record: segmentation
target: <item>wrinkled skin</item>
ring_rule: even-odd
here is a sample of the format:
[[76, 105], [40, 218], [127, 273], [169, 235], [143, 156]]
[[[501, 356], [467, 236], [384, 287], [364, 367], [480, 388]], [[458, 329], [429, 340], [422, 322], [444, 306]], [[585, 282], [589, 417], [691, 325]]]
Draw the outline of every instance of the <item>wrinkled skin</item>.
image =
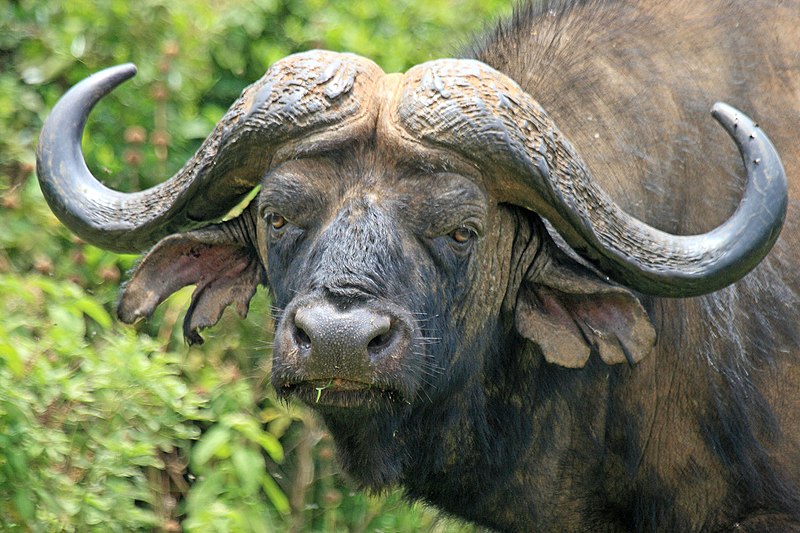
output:
[[[790, 531], [800, 529], [800, 314], [797, 211], [792, 202], [782, 236], [763, 263], [737, 284], [709, 295], [684, 300], [644, 296], [599, 273], [537, 213], [496, 194], [491, 164], [452, 149], [437, 157], [390, 139], [384, 127], [362, 127], [337, 144], [300, 138], [272, 162], [257, 197], [241, 216], [228, 222], [165, 238], [142, 260], [125, 289], [118, 311], [125, 322], [149, 314], [162, 299], [183, 285], [198, 285], [185, 325], [188, 340], [199, 343], [198, 330], [214, 324], [229, 303], [243, 315], [258, 284], [269, 286], [277, 318], [272, 382], [279, 394], [305, 402], [320, 413], [335, 439], [344, 469], [358, 484], [375, 490], [394, 485], [451, 513], [502, 531]], [[632, 8], [622, 1], [527, 7], [474, 48], [475, 57], [509, 74], [539, 99], [574, 144], [603, 186], [629, 211], [674, 233], [698, 233], [720, 223], [738, 203], [739, 185], [720, 185], [719, 178], [741, 174], [722, 132], [702, 120], [709, 98], [751, 102], [768, 128], [790, 177], [790, 195], [796, 197], [800, 157], [796, 140], [800, 67], [800, 6], [791, 1], [779, 6], [678, 3]]]
[[[275, 305], [284, 311], [276, 332], [273, 383], [279, 392], [294, 392], [319, 410], [337, 437], [358, 447], [343, 458], [359, 481], [376, 488], [399, 481], [407, 461], [402, 440], [414, 437], [407, 434], [417, 406], [435, 404], [465, 386], [477, 354], [485, 352], [489, 339], [497, 338], [500, 326], [498, 314], [508, 280], [498, 276], [490, 282], [484, 278], [495, 272], [509, 272], [509, 253], [496, 254], [496, 247], [509, 244], [483, 238], [487, 226], [513, 228], [513, 218], [491, 203], [481, 188], [463, 176], [442, 172], [431, 182], [430, 172], [389, 164], [386, 155], [370, 146], [327, 160], [292, 162], [276, 170], [270, 186], [261, 192], [260, 203], [263, 210], [286, 212], [296, 203], [293, 197], [289, 207], [281, 203], [284, 176], [302, 177], [304, 205], [315, 205], [313, 214], [286, 215], [291, 222], [279, 230], [267, 229], [265, 250]], [[399, 329], [388, 353], [371, 353], [363, 367], [334, 372], [329, 368], [319, 368], [316, 375], [291, 357], [290, 319], [297, 308], [310, 300], [344, 308], [373, 307], [391, 310], [392, 327]], [[317, 403], [308, 384], [294, 389], [288, 384], [307, 377], [323, 384], [331, 377], [372, 383], [390, 393], [372, 389], [361, 392], [339, 391], [335, 385], [323, 391]], [[475, 304], [474, 284], [492, 288], [480, 296], [489, 306]], [[464, 225], [472, 233], [461, 243], [451, 235]], [[378, 435], [379, 443], [365, 436]], [[494, 316], [485, 314], [487, 309], [494, 309]]]

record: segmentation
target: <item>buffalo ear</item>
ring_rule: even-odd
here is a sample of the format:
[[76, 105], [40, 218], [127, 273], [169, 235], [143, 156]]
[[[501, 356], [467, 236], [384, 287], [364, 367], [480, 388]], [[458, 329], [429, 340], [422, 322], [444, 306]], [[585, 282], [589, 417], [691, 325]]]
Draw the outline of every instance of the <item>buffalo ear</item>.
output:
[[639, 361], [651, 351], [656, 339], [655, 330], [646, 312], [635, 295], [623, 287], [614, 284], [591, 268], [568, 256], [545, 234], [542, 249], [523, 283], [518, 295], [515, 314], [516, 328], [521, 335], [539, 347], [548, 362], [571, 368], [579, 368], [585, 365], [593, 348], [607, 364], [628, 363], [633, 364]]
[[131, 279], [123, 288], [117, 310], [118, 315], [123, 322], [130, 324], [141, 318], [149, 317], [158, 305], [174, 292], [188, 285], [197, 285], [184, 321], [184, 336], [189, 344], [201, 344], [203, 340], [197, 330], [215, 325], [227, 306], [233, 304], [242, 318], [246, 316], [250, 301], [260, 284], [265, 284], [265, 272], [256, 252], [248, 242], [242, 242], [242, 232], [237, 230], [240, 223], [235, 219], [228, 222], [185, 233], [168, 236], [155, 245], [134, 269]]

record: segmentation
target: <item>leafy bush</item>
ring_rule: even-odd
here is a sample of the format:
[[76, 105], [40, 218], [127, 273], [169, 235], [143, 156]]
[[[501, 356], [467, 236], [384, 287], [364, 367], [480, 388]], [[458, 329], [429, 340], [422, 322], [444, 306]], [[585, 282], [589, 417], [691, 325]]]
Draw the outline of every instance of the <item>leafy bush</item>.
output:
[[78, 285], [33, 274], [18, 276], [0, 273], [1, 313], [7, 318], [0, 323], [0, 524], [2, 529], [67, 530], [102, 524], [112, 530], [123, 531], [163, 525], [178, 500], [152, 482], [154, 473], [166, 473], [201, 433], [194, 423], [205, 419], [205, 398], [190, 389], [179, 374], [179, 355], [164, 351], [153, 339], [127, 331], [109, 335], [112, 320], [105, 308]]
[[338, 473], [331, 438], [309, 410], [276, 401], [268, 385], [270, 320], [268, 296], [261, 290], [246, 321], [226, 314], [202, 347], [184, 347], [179, 325], [191, 291], [182, 291], [163, 304], [152, 320], [133, 329], [119, 326], [112, 317], [118, 285], [137, 258], [106, 253], [71, 236], [48, 210], [33, 176], [35, 138], [48, 111], [67, 88], [93, 71], [130, 60], [138, 64], [140, 74], [103, 101], [92, 116], [86, 142], [87, 164], [114, 189], [137, 190], [163, 180], [189, 157], [235, 97], [281, 56], [315, 47], [356, 52], [374, 59], [388, 71], [402, 70], [415, 63], [455, 53], [463, 42], [453, 41], [453, 35], [466, 36], [494, 14], [508, 9], [507, 2], [470, 0], [337, 0], [333, 1], [219, 0], [66, 1], [12, 0], [0, 6], [0, 529], [11, 531], [302, 531], [381, 531], [462, 530], [424, 507], [407, 505], [399, 492], [374, 497], [354, 490]]

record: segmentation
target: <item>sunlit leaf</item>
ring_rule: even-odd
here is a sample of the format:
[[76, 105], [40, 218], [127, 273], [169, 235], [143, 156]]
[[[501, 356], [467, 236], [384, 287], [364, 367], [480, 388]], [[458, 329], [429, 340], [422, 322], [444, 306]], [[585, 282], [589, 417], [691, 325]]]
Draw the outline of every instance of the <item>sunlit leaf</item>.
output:
[[8, 343], [0, 342], [0, 358], [13, 374], [18, 378], [23, 376], [24, 372], [24, 362], [23, 358], [17, 349]]
[[261, 454], [257, 451], [245, 446], [238, 446], [234, 450], [231, 456], [231, 460], [239, 480], [245, 493], [250, 494], [254, 493], [257, 488], [260, 484], [263, 477], [265, 477], [265, 464]]
[[88, 297], [84, 297], [77, 300], [75, 303], [76, 308], [84, 313], [105, 329], [112, 327], [112, 320], [110, 315], [103, 306]]
[[198, 466], [202, 466], [206, 464], [216, 455], [224, 455], [220, 453], [226, 446], [229, 440], [231, 439], [232, 433], [229, 428], [223, 425], [216, 425], [206, 432], [198, 442], [192, 449], [192, 462]]

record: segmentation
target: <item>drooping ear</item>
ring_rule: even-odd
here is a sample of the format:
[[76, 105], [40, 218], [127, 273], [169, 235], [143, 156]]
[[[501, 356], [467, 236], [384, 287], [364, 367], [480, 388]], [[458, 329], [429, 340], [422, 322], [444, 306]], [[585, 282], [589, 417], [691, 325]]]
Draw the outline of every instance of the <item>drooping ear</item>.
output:
[[523, 282], [518, 295], [515, 313], [516, 327], [520, 334], [539, 347], [548, 362], [571, 368], [584, 367], [593, 348], [607, 364], [627, 362], [634, 365], [651, 351], [656, 339], [654, 327], [636, 295], [623, 287], [617, 285], [563, 252], [544, 231], [542, 248]]
[[156, 307], [174, 292], [188, 285], [196, 285], [183, 327], [185, 338], [189, 344], [200, 344], [204, 341], [197, 331], [216, 324], [227, 306], [233, 304], [242, 318], [246, 317], [250, 301], [260, 284], [265, 284], [266, 275], [257, 253], [247, 237], [246, 223], [239, 217], [230, 221], [185, 233], [168, 236], [155, 245], [146, 255], [134, 270], [130, 281], [123, 287], [117, 310], [118, 315], [123, 322], [130, 324], [139, 319], [151, 316]]

